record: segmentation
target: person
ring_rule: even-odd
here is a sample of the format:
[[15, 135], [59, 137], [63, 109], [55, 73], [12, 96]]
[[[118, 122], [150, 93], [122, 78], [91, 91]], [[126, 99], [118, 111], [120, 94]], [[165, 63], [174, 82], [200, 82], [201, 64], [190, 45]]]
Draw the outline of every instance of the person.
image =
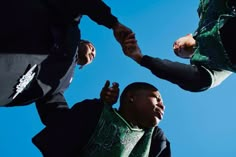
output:
[[235, 54], [236, 50], [235, 46], [236, 36], [236, 6], [235, 1], [229, 0], [200, 0], [200, 4], [198, 10], [200, 19], [198, 27], [194, 35], [190, 33], [176, 40], [173, 45], [173, 49], [176, 55], [180, 57], [189, 59], [191, 64], [185, 64], [177, 62], [173, 62], [169, 60], [152, 57], [147, 55], [143, 55], [133, 34], [126, 38], [125, 45], [123, 48], [125, 54], [142, 66], [148, 69], [156, 76], [162, 79], [169, 81], [174, 84], [176, 84], [183, 89], [192, 92], [201, 92], [217, 86], [220, 84], [233, 73], [236, 72], [236, 58]]
[[[151, 84], [143, 82], [135, 82], [128, 85], [123, 91], [120, 97], [120, 104], [119, 109], [113, 108], [112, 105], [117, 101], [119, 94], [118, 84], [114, 83], [110, 88], [110, 83], [108, 80], [100, 93], [100, 99], [88, 99], [76, 104], [70, 109], [62, 110], [59, 114], [47, 108], [44, 110], [39, 110], [39, 114], [46, 127], [36, 135], [32, 139], [33, 144], [40, 150], [44, 157], [73, 157], [77, 156], [94, 157], [126, 157], [130, 156], [147, 157], [170, 157], [171, 155], [170, 143], [163, 132], [158, 126], [163, 117], [165, 108], [159, 91]], [[48, 107], [51, 105], [44, 105], [44, 107]]]
[[77, 55], [76, 50], [81, 37], [80, 34], [80, 30], [78, 27], [82, 16], [88, 16], [95, 22], [112, 30], [115, 38], [121, 45], [125, 37], [133, 31], [119, 22], [120, 21], [111, 13], [111, 9], [102, 0], [71, 0], [67, 1], [61, 0], [54, 1], [54, 0], [45, 1], [41, 0], [25, 0], [21, 2], [13, 0], [7, 1], [1, 2], [0, 9], [0, 17], [2, 20], [0, 28], [0, 70], [1, 74], [0, 81], [0, 106], [5, 106], [9, 107], [13, 106], [28, 105], [46, 96], [63, 92], [69, 85], [76, 63], [76, 59]]
[[[91, 42], [87, 40], [81, 39], [79, 43], [78, 44], [78, 49], [76, 51], [76, 55], [74, 63], [78, 65], [80, 65], [80, 69], [86, 65], [91, 64], [96, 55], [96, 50], [94, 46]], [[52, 95], [58, 95], [58, 94], [64, 97], [63, 95], [63, 91], [69, 86], [69, 84], [72, 80], [73, 72], [75, 72], [71, 69], [67, 75], [68, 76], [67, 80], [68, 82], [67, 86], [61, 86], [60, 89], [61, 91]], [[25, 95], [24, 94], [21, 101], [23, 101], [28, 98], [28, 95], [25, 94], [29, 94], [33, 91], [28, 91], [28, 93], [24, 93]], [[42, 99], [44, 99], [45, 98], [43, 97], [36, 100], [35, 101], [36, 105]], [[13, 95], [13, 98], [17, 96], [17, 94], [16, 93], [14, 97]], [[58, 96], [54, 96], [57, 97], [58, 100]], [[47, 99], [47, 97], [45, 96], [46, 97], [45, 99]], [[61, 99], [64, 100], [64, 98]], [[55, 73], [54, 75], [56, 75]], [[19, 101], [19, 99], [17, 100]], [[14, 104], [14, 101], [13, 102]]]

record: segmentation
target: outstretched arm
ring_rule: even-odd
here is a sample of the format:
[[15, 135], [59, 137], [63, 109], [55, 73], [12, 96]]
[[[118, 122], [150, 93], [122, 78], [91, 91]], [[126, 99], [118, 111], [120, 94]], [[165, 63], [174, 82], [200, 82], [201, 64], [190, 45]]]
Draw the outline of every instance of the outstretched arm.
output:
[[88, 16], [99, 25], [102, 25], [113, 30], [113, 33], [116, 40], [123, 46], [123, 43], [125, 39], [129, 34], [133, 33], [132, 30], [120, 22], [117, 17], [112, 14], [111, 9], [110, 7], [105, 4], [102, 0], [78, 0], [76, 1], [77, 5], [75, 6], [79, 6], [79, 9], [77, 10], [81, 10], [82, 14], [84, 14]]
[[142, 54], [140, 49], [137, 43], [137, 41], [134, 37], [134, 34], [131, 35], [127, 37], [124, 43], [123, 50], [125, 54], [126, 55], [135, 61], [142, 66], [150, 70], [156, 76], [160, 78], [171, 82], [172, 83], [176, 84], [182, 88], [182, 89], [190, 91], [198, 92], [209, 88], [211, 84], [211, 79], [210, 75], [204, 68], [195, 66], [189, 64], [185, 64], [177, 62], [175, 62], [165, 59], [156, 58]]

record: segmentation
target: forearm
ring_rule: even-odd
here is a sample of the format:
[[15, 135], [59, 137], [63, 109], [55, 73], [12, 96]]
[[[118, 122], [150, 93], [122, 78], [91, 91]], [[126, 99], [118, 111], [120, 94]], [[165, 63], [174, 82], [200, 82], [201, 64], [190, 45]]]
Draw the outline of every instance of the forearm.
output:
[[155, 75], [160, 78], [171, 82], [172, 83], [176, 84], [185, 90], [191, 91], [194, 92], [198, 92], [207, 89], [211, 84], [211, 78], [209, 74], [210, 73], [207, 73], [205, 69], [190, 65], [177, 62], [173, 62], [168, 60], [162, 60], [158, 58], [154, 58], [149, 56], [143, 56], [142, 61], [141, 59], [140, 65], [145, 67], [150, 70]]
[[64, 94], [59, 93], [58, 94], [41, 99], [37, 101], [36, 102], [35, 104], [41, 120], [44, 125], [48, 125], [50, 123], [55, 123], [56, 121], [60, 121], [59, 119], [63, 118], [64, 116], [62, 115], [66, 115], [69, 110], [68, 104], [67, 104], [65, 99], [63, 95]]
[[105, 4], [102, 0], [72, 0], [69, 7], [71, 12], [75, 15], [79, 13], [78, 12], [84, 15], [86, 15], [88, 16], [94, 21], [100, 25], [103, 25], [109, 28], [112, 28], [118, 22], [117, 18], [113, 15], [112, 15], [110, 7]]

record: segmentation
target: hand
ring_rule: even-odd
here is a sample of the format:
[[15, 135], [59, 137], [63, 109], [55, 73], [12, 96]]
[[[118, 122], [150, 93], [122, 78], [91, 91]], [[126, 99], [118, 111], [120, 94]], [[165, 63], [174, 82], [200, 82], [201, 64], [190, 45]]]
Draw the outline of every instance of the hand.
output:
[[122, 48], [125, 55], [126, 55], [131, 58], [138, 63], [140, 63], [143, 56], [135, 38], [135, 34], [133, 33], [131, 34], [129, 34], [125, 40]]
[[118, 22], [113, 26], [112, 30], [113, 28], [113, 33], [116, 39], [121, 45], [122, 46], [125, 39], [128, 35], [132, 33], [132, 30], [129, 28], [125, 26]]
[[100, 94], [100, 99], [104, 104], [111, 105], [115, 104], [117, 102], [119, 95], [119, 84], [115, 82], [111, 84], [113, 85], [110, 87], [109, 88], [110, 84], [110, 81], [106, 81], [106, 82]]
[[196, 44], [196, 42], [192, 35], [193, 34], [187, 34], [186, 36], [182, 37], [175, 41], [173, 45], [173, 49], [177, 56], [178, 55], [180, 57], [185, 58], [189, 58], [193, 55], [194, 51], [194, 47]]

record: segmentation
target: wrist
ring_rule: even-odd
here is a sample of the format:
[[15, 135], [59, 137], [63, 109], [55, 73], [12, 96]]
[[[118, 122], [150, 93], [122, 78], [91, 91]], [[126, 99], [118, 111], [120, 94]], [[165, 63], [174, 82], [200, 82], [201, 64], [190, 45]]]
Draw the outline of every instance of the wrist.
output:
[[139, 55], [136, 55], [132, 58], [139, 64], [140, 64], [143, 57], [143, 55], [141, 54], [137, 54]]
[[118, 28], [120, 24], [119, 21], [118, 21], [114, 22], [114, 23], [111, 28], [114, 30]]

